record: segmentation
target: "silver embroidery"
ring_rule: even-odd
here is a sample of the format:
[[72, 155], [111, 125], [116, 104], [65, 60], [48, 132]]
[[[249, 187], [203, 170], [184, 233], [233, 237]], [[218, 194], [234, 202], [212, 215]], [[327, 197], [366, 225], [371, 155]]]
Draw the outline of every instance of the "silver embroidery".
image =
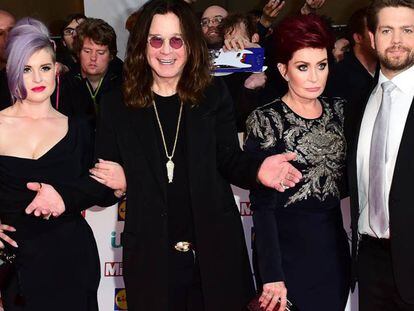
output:
[[[264, 109], [258, 109], [252, 113], [249, 117], [246, 122], [247, 132], [247, 139], [251, 134], [255, 137], [260, 138], [261, 142], [260, 146], [262, 150], [263, 149], [267, 149], [275, 146], [278, 139], [282, 139], [283, 131], [283, 121], [281, 115], [272, 108], [267, 108], [265, 107], [275, 102], [274, 101], [262, 107]], [[273, 123], [277, 130], [276, 134], [274, 130], [271, 125]]]
[[[292, 151], [297, 153], [297, 162], [302, 164], [307, 167], [302, 172], [303, 177], [301, 187], [292, 195], [288, 199], [285, 206], [304, 200], [310, 197], [316, 198], [320, 201], [324, 201], [329, 195], [340, 198], [338, 183], [342, 175], [343, 163], [345, 159], [346, 146], [343, 131], [343, 108], [344, 100], [335, 98], [332, 107], [322, 98], [321, 100], [324, 110], [323, 114], [320, 118], [312, 120], [306, 120], [298, 116], [285, 106], [283, 106], [284, 117], [289, 124], [288, 128], [283, 130], [283, 122], [282, 116], [270, 107], [264, 106], [257, 110], [250, 117], [247, 125], [249, 134], [251, 131], [253, 135], [261, 139], [261, 149], [266, 149], [276, 146], [276, 134], [278, 139], [283, 138], [286, 147], [286, 151]], [[277, 134], [273, 129], [269, 117], [277, 129]], [[333, 119], [336, 115], [339, 122]]]

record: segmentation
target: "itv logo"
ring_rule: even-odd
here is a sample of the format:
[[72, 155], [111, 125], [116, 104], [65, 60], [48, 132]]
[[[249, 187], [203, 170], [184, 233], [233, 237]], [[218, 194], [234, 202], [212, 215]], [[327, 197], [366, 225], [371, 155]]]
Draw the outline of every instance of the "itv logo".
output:
[[120, 239], [120, 233], [113, 231], [112, 230], [110, 240], [112, 249], [113, 248], [120, 248], [122, 247]]

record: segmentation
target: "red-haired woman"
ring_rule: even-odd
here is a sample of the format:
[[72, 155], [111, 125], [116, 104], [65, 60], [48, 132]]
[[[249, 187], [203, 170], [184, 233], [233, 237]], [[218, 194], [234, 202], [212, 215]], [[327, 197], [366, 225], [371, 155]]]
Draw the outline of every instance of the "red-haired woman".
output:
[[288, 85], [288, 90], [285, 95], [255, 110], [250, 116], [247, 122], [248, 134], [244, 149], [259, 158], [285, 152], [295, 152], [297, 156], [295, 167], [303, 173], [302, 181], [293, 188], [280, 185], [287, 190], [281, 194], [269, 189], [260, 189], [251, 191], [251, 206], [254, 211], [253, 217], [255, 228], [255, 244], [257, 253], [258, 273], [263, 283], [263, 291], [259, 300], [266, 310], [272, 310], [280, 298], [282, 304], [276, 310], [284, 310], [287, 296], [301, 311], [314, 310], [339, 311], [345, 308], [349, 290], [349, 249], [346, 234], [343, 228], [340, 206], [340, 186], [345, 157], [346, 145], [343, 133], [343, 100], [339, 98], [329, 99], [321, 96], [326, 84], [328, 73], [328, 52], [332, 45], [332, 38], [328, 28], [320, 17], [313, 15], [290, 17], [280, 24], [276, 34], [278, 69]]

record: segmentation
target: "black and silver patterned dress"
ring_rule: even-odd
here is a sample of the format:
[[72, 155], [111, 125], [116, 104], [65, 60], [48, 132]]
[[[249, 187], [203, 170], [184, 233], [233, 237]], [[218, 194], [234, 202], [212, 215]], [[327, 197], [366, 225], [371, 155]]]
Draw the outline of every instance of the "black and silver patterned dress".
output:
[[298, 306], [301, 311], [313, 310], [344, 311], [349, 291], [349, 247], [343, 226], [340, 205], [340, 191], [344, 166], [346, 147], [343, 131], [343, 100], [338, 98], [330, 100], [320, 97], [323, 111], [320, 117], [313, 119], [306, 119], [293, 112], [280, 98], [255, 110], [247, 119], [247, 138], [245, 144], [245, 150], [254, 156], [260, 158], [286, 152], [296, 152], [297, 160], [292, 164], [303, 173], [303, 179], [295, 187], [280, 193], [274, 190], [262, 188], [251, 191], [250, 196], [255, 232], [255, 245], [257, 257], [258, 274], [263, 283], [284, 281], [288, 291], [288, 298]]

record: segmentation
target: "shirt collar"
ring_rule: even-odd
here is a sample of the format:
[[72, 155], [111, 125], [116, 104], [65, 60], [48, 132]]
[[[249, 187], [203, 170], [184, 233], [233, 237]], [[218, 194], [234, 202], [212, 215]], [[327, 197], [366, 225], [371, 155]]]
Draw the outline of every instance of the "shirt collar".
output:
[[[405, 94], [409, 95], [413, 95], [414, 93], [414, 85], [412, 82], [414, 79], [414, 65], [400, 73], [391, 79], [392, 82], [396, 85], [399, 90]], [[381, 83], [385, 82], [390, 80], [380, 71], [379, 76], [378, 83], [376, 87], [375, 92], [378, 92], [381, 87]]]

